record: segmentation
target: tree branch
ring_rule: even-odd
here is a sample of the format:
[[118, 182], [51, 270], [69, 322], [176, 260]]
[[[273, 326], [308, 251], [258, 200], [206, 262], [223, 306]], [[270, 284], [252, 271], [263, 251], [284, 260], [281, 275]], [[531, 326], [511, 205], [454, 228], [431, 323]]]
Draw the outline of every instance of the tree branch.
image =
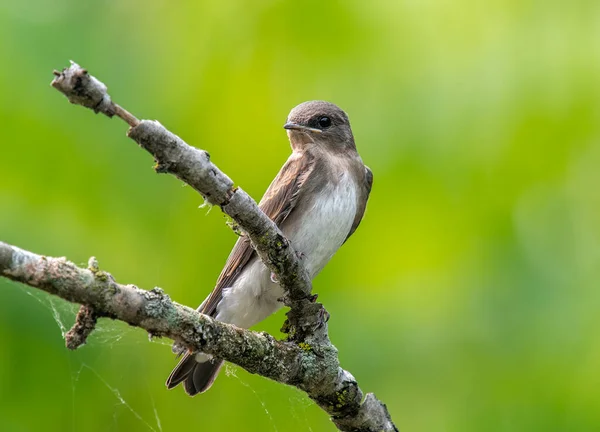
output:
[[112, 101], [107, 92], [107, 87], [74, 62], [61, 72], [54, 71], [56, 77], [50, 85], [65, 94], [71, 103], [78, 104], [111, 117], [117, 115], [131, 126], [127, 135], [154, 156], [156, 162], [155, 169], [158, 173], [168, 173], [172, 174], [198, 191], [209, 204], [218, 206], [238, 224], [248, 236], [263, 262], [276, 274], [281, 285], [287, 293], [286, 305], [292, 307], [294, 302], [305, 300], [310, 296], [312, 286], [311, 281], [290, 244], [273, 221], [266, 216], [258, 207], [255, 201], [239, 187], [234, 187], [233, 181], [211, 162], [208, 152], [194, 148], [166, 129], [157, 121], [139, 120]]
[[371, 393], [365, 397], [351, 374], [340, 367], [336, 348], [331, 344], [327, 332], [327, 313], [311, 294], [311, 281], [292, 247], [275, 224], [258, 207], [254, 200], [237, 186], [211, 162], [207, 152], [191, 147], [155, 121], [140, 120], [113, 102], [107, 92], [107, 87], [72, 61], [71, 67], [56, 73], [52, 85], [67, 96], [70, 101], [111, 117], [116, 115], [131, 125], [127, 135], [153, 155], [157, 163], [155, 171], [171, 173], [194, 188], [212, 205], [217, 205], [238, 224], [251, 241], [262, 261], [274, 272], [285, 292], [284, 303], [291, 308], [284, 328], [288, 333], [288, 341], [278, 341], [268, 334], [257, 333], [220, 322], [174, 302], [158, 288], [148, 291], [115, 282], [111, 275], [98, 269], [97, 262], [91, 258], [88, 269], [82, 269], [62, 258], [43, 257], [0, 242], [0, 275], [41, 289], [70, 301], [83, 305], [66, 345], [73, 347], [81, 345], [94, 327], [96, 317], [107, 317], [120, 320], [145, 329], [153, 336], [169, 337], [191, 349], [205, 352], [239, 365], [245, 369], [285, 384], [293, 385], [304, 391], [324, 409], [341, 431], [397, 431], [384, 404]]
[[298, 381], [301, 362], [306, 355], [297, 345], [279, 342], [266, 333], [257, 333], [220, 322], [208, 316], [174, 302], [159, 287], [147, 292], [133, 285], [118, 284], [110, 274], [97, 268], [82, 269], [63, 258], [46, 257], [0, 242], [0, 274], [9, 279], [26, 284], [96, 311], [100, 311], [102, 316], [123, 321], [133, 326], [143, 328], [155, 337], [168, 337], [178, 341], [188, 348], [205, 352], [235, 363], [252, 373], [256, 373], [284, 383]]
[[226, 324], [172, 301], [159, 287], [147, 292], [133, 285], [118, 284], [111, 275], [95, 266], [83, 269], [63, 258], [46, 257], [0, 242], [0, 275], [42, 290], [74, 303], [83, 304], [82, 308], [100, 312], [101, 316], [119, 320], [144, 329], [153, 337], [167, 337], [177, 341], [190, 349], [202, 351], [239, 365], [248, 371], [303, 390], [325, 410], [339, 429], [343, 431], [397, 431], [384, 404], [377, 400], [373, 394], [368, 394], [361, 404], [362, 394], [352, 374], [340, 368], [335, 347], [329, 343], [325, 346], [314, 347], [302, 344], [278, 341], [267, 333], [258, 333]]

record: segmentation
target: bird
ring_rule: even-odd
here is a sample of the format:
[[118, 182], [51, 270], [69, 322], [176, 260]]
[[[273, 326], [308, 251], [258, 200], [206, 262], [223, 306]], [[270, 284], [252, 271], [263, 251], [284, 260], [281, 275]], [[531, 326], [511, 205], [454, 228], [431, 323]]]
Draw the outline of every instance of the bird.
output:
[[[307, 101], [292, 109], [284, 125], [293, 151], [270, 185], [259, 203], [259, 208], [276, 223], [296, 251], [312, 280], [324, 267], [336, 252], [356, 230], [362, 220], [373, 183], [373, 172], [364, 164], [357, 150], [347, 114], [335, 104], [324, 101]], [[250, 328], [282, 307], [281, 299], [284, 293], [271, 272], [260, 260], [246, 236], [241, 236], [234, 246], [212, 292], [198, 308], [199, 312], [242, 328]], [[182, 383], [186, 393], [191, 396], [207, 391], [211, 387], [224, 361], [204, 353], [187, 351], [167, 379], [166, 386], [171, 389]]]

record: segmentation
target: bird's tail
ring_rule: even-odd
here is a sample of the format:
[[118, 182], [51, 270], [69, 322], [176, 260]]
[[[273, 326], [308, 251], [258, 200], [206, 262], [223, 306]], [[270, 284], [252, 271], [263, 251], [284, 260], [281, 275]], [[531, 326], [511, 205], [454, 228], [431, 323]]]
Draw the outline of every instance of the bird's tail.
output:
[[[166, 385], [168, 389], [172, 389], [182, 382], [186, 393], [191, 396], [207, 391], [212, 385], [218, 374], [223, 364], [223, 360], [202, 355], [198, 356], [194, 353], [187, 352], [174, 369], [167, 380]], [[199, 361], [198, 357], [206, 357], [206, 361]]]

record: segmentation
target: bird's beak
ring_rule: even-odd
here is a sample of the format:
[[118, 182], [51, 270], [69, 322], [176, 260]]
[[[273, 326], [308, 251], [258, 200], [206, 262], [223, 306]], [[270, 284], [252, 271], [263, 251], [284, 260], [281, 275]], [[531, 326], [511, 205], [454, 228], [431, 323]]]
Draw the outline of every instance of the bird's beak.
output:
[[316, 128], [312, 128], [307, 126], [301, 125], [295, 123], [287, 122], [283, 127], [288, 130], [296, 130], [300, 131], [309, 132], [322, 133], [322, 130]]

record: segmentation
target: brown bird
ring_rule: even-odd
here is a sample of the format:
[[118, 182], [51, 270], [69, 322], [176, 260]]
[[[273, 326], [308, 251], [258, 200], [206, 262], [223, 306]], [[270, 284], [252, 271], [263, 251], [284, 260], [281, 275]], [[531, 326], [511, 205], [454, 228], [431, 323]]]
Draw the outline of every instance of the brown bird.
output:
[[[270, 185], [259, 204], [262, 211], [276, 223], [300, 255], [311, 279], [319, 273], [340, 247], [356, 230], [364, 214], [373, 179], [372, 171], [364, 165], [357, 151], [347, 115], [336, 105], [322, 101], [311, 101], [300, 104], [291, 111], [285, 125], [293, 152]], [[254, 251], [246, 237], [241, 237], [234, 246], [212, 292], [197, 310], [221, 321], [245, 328], [253, 326], [281, 308], [282, 289]], [[186, 352], [165, 383], [170, 390], [183, 381], [185, 391], [191, 396], [209, 389], [223, 364], [222, 360], [200, 352]]]

